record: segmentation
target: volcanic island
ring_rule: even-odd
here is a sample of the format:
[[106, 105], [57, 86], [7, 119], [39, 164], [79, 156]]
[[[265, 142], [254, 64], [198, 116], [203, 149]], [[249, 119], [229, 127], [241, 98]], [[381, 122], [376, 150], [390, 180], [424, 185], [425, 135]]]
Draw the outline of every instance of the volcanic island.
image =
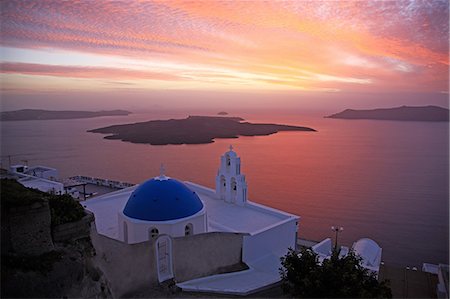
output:
[[184, 119], [154, 120], [130, 124], [114, 125], [106, 127], [88, 130], [88, 132], [108, 134], [104, 139], [116, 139], [133, 143], [141, 143], [155, 145], [182, 144], [205, 144], [214, 142], [214, 138], [237, 138], [240, 136], [257, 136], [270, 135], [282, 131], [304, 131], [315, 132], [316, 130], [308, 127], [274, 124], [244, 122], [244, 118], [236, 117], [193, 116], [190, 116]]

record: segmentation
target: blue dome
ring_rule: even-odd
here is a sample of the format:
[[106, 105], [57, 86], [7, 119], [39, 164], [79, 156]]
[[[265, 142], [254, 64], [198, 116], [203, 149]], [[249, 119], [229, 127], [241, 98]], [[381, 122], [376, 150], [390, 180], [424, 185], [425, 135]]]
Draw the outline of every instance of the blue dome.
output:
[[166, 178], [163, 179], [155, 178], [147, 181], [139, 185], [131, 195], [123, 211], [126, 216], [137, 219], [149, 221], [164, 221], [184, 218], [195, 214], [203, 209], [203, 204], [196, 193], [191, 190], [184, 184], [174, 179]]

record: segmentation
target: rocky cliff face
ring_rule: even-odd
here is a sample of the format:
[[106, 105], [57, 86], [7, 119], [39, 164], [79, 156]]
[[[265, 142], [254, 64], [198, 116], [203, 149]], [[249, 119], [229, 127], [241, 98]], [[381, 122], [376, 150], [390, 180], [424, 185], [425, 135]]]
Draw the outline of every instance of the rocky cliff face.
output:
[[[111, 297], [108, 287], [103, 275], [92, 264], [91, 259], [95, 253], [93, 249], [89, 238], [85, 238], [62, 245], [56, 243], [55, 250], [50, 254], [45, 254], [32, 257], [36, 260], [34, 262], [29, 258], [22, 257], [21, 261], [29, 265], [24, 265], [13, 258], [14, 265], [10, 265], [11, 261], [2, 260], [2, 282], [1, 297], [26, 298], [36, 297], [55, 298], [71, 297], [96, 298], [107, 298]], [[6, 263], [7, 267], [3, 267]]]
[[9, 252], [13, 252], [22, 255], [39, 255], [54, 250], [54, 246], [51, 234], [51, 219], [49, 206], [47, 201], [41, 201], [25, 206], [17, 207], [9, 209], [8, 213], [4, 213], [2, 228], [8, 233], [4, 236], [2, 236], [2, 243], [5, 242]]
[[93, 264], [93, 259], [95, 252], [89, 236], [90, 226], [93, 220], [93, 215], [87, 215], [79, 220], [58, 225], [52, 225], [51, 208], [45, 194], [25, 188], [16, 182], [8, 180], [1, 180], [1, 210], [2, 214], [1, 223], [1, 241], [2, 245], [1, 260], [1, 297], [17, 298], [44, 297], [62, 297], [107, 298], [111, 296], [107, 283], [102, 273]]

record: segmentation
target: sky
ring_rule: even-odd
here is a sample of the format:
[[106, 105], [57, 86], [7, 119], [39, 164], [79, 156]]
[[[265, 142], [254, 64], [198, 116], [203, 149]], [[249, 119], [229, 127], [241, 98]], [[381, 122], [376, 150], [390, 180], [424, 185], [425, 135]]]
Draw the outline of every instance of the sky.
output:
[[129, 108], [138, 109], [202, 107], [287, 108], [356, 108], [401, 105], [437, 104], [448, 107], [449, 75], [449, 1], [173, 1], [14, 1], [6, 0], [1, 2], [0, 70], [2, 110], [25, 108]]

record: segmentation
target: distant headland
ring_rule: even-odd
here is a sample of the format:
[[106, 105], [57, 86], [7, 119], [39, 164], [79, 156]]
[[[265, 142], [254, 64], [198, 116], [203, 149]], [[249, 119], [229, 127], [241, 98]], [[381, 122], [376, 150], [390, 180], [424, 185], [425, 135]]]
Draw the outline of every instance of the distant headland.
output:
[[325, 116], [326, 118], [349, 119], [361, 119], [384, 120], [413, 121], [449, 121], [449, 109], [444, 108], [437, 106], [400, 106], [402, 107], [376, 109], [370, 110], [359, 110], [347, 109], [339, 113], [333, 114], [329, 116]]
[[228, 115], [228, 113], [224, 111], [220, 111], [222, 112], [218, 112], [217, 115], [219, 115], [223, 116]]
[[254, 124], [247, 122], [243, 122], [243, 118], [235, 117], [192, 116], [184, 119], [156, 120], [131, 124], [117, 125], [90, 130], [88, 132], [111, 134], [103, 138], [107, 139], [119, 139], [123, 141], [135, 143], [142, 143], [154, 145], [181, 144], [201, 144], [212, 143], [215, 138], [238, 138], [238, 136], [257, 136], [274, 134], [280, 131], [315, 131], [314, 129], [306, 127], [284, 125], [272, 124]]
[[128, 115], [132, 112], [121, 110], [99, 111], [57, 111], [51, 110], [29, 109], [22, 109], [24, 110], [6, 111], [0, 113], [0, 121], [12, 121], [35, 120], [47, 120], [66, 119], [89, 118], [104, 116], [115, 116]]

